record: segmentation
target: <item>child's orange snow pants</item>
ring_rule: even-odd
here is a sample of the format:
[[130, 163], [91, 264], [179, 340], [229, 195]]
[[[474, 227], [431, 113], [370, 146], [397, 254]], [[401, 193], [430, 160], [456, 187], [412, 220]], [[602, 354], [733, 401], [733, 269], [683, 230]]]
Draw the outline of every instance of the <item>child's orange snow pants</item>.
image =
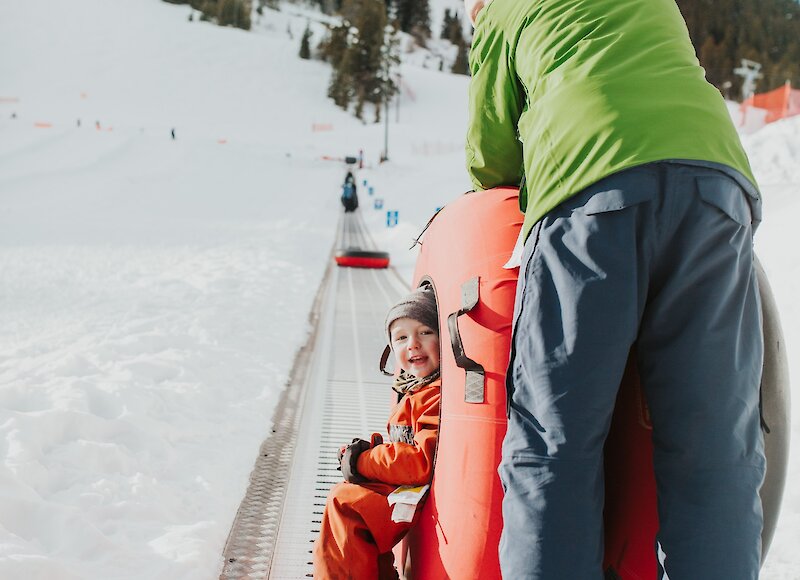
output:
[[413, 523], [395, 523], [391, 518], [393, 507], [388, 504], [387, 497], [398, 485], [379, 483], [353, 484], [344, 482], [337, 485], [330, 491], [322, 519], [320, 533], [313, 550], [314, 578], [320, 580], [396, 580], [398, 576], [395, 570], [392, 549], [411, 527]]

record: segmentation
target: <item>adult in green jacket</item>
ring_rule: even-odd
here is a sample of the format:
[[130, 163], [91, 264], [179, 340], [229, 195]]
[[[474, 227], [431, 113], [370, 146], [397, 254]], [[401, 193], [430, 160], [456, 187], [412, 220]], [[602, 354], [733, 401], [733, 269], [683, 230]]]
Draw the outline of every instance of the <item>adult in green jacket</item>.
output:
[[760, 430], [758, 396], [763, 349], [751, 237], [760, 217], [759, 193], [750, 166], [720, 94], [705, 78], [674, 0], [491, 0], [465, 0], [476, 28], [470, 58], [470, 118], [467, 139], [467, 168], [477, 189], [521, 184], [520, 205], [526, 216], [508, 384], [509, 424], [499, 471], [506, 490], [500, 556], [505, 578], [602, 578], [602, 450], [622, 373], [633, 344], [653, 422], [660, 524], [656, 547], [661, 575], [672, 578], [757, 578], [759, 566], [762, 517], [758, 491], [764, 475], [763, 439]]

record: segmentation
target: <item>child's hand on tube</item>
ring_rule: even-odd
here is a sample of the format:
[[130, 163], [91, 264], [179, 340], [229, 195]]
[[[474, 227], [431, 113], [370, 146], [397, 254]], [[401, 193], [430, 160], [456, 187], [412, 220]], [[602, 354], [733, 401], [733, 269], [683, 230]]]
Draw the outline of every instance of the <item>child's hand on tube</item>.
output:
[[339, 457], [340, 469], [346, 482], [353, 483], [363, 483], [368, 480], [359, 474], [356, 467], [359, 455], [375, 446], [383, 443], [382, 435], [378, 433], [372, 433], [370, 442], [359, 438], [354, 438], [352, 443], [339, 450]]

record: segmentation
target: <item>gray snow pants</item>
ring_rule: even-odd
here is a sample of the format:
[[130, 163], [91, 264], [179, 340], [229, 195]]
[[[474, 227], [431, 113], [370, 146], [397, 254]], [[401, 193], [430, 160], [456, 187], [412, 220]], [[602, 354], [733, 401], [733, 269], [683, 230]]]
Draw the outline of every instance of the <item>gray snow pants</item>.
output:
[[499, 473], [505, 489], [500, 557], [503, 579], [594, 580], [603, 578], [603, 447], [629, 351], [635, 342], [643, 390], [651, 413], [660, 526], [657, 538], [659, 577], [673, 580], [756, 579], [759, 571], [762, 513], [758, 492], [766, 470], [758, 404], [763, 352], [759, 299], [752, 246], [752, 221], [761, 208], [731, 177], [714, 169], [661, 161], [624, 171], [598, 182], [557, 207], [536, 224], [527, 241], [520, 271], [508, 381], [508, 426]]

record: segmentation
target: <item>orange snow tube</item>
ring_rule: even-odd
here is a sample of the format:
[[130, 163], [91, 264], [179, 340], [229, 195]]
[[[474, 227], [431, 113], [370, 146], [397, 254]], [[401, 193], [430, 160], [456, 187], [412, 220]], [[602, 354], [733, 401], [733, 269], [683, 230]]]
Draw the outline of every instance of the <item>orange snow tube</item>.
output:
[[[430, 283], [436, 292], [440, 319], [442, 388], [441, 419], [434, 475], [429, 495], [418, 521], [397, 551], [402, 572], [414, 580], [492, 580], [500, 578], [498, 547], [502, 524], [502, 487], [497, 473], [507, 421], [505, 379], [511, 340], [511, 327], [518, 269], [504, 269], [522, 225], [517, 188], [501, 188], [467, 194], [439, 211], [425, 232], [414, 276], [414, 287]], [[658, 522], [652, 458], [651, 429], [635, 366], [631, 362], [623, 379], [606, 447], [605, 566], [607, 577], [628, 580], [655, 580], [657, 572], [654, 550]], [[766, 434], [767, 476], [761, 495], [765, 514], [764, 553], [773, 534], [787, 467], [789, 426], [788, 366], [776, 311], [766, 279], [758, 266], [764, 314], [765, 361], [762, 391], [765, 419], [771, 430]]]
[[436, 292], [440, 317], [442, 390], [441, 419], [435, 471], [429, 496], [418, 523], [406, 539], [414, 578], [421, 580], [450, 579], [456, 580], [500, 578], [498, 548], [502, 525], [501, 504], [503, 492], [497, 469], [506, 428], [505, 377], [510, 347], [511, 324], [518, 269], [508, 270], [502, 267], [509, 257], [522, 224], [515, 187], [468, 194], [442, 209], [426, 230], [414, 277], [414, 287], [429, 281]]

